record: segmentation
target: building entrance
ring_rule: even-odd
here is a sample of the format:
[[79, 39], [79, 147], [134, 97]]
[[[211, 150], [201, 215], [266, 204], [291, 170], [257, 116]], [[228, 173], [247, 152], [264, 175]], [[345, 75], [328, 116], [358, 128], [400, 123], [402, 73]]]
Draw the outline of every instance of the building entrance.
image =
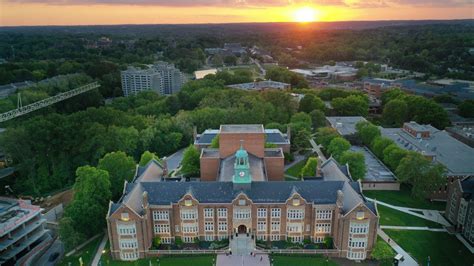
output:
[[240, 225], [238, 228], [238, 232], [239, 234], [243, 234], [247, 233], [247, 227], [244, 225]]

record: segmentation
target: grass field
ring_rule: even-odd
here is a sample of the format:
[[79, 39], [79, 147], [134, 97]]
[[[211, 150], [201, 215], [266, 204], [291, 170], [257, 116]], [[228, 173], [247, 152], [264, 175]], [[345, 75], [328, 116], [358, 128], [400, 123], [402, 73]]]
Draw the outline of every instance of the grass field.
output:
[[377, 207], [379, 211], [380, 215], [380, 225], [406, 226], [416, 226], [425, 227], [423, 226], [434, 228], [439, 228], [443, 227], [440, 224], [427, 220], [408, 214], [390, 208], [379, 204]]
[[70, 262], [72, 266], [80, 265], [79, 260], [81, 256], [83, 261], [84, 265], [89, 265], [92, 261], [92, 260], [101, 241], [103, 236], [99, 236], [74, 254], [68, 257], [64, 257], [62, 261], [60, 261], [58, 265], [63, 266], [68, 266]]
[[103, 256], [102, 265], [119, 266], [159, 266], [157, 265], [164, 266], [209, 266], [213, 264], [213, 258], [215, 261], [215, 255], [192, 256], [194, 255], [183, 256], [164, 257], [158, 258], [142, 259], [132, 262], [119, 261], [115, 261], [111, 260], [108, 256]]
[[400, 246], [414, 257], [420, 265], [426, 265], [427, 263], [428, 256], [430, 256], [430, 266], [446, 266], [450, 265], [463, 266], [472, 266], [474, 261], [474, 255], [470, 253], [456, 237], [444, 232], [416, 231], [384, 230], [391, 238], [397, 242]]
[[446, 202], [431, 202], [427, 200], [418, 200], [411, 197], [411, 192], [409, 186], [402, 185], [400, 191], [364, 191], [364, 195], [370, 198], [374, 198], [380, 201], [388, 203], [394, 205], [404, 207], [418, 208], [422, 209], [426, 209], [445, 210]]
[[331, 260], [325, 260], [327, 259], [323, 257], [309, 256], [297, 256], [291, 255], [293, 256], [277, 255], [272, 255], [271, 257], [273, 260], [273, 265], [276, 266], [297, 266], [295, 265], [302, 266], [335, 266], [339, 265], [335, 262]]
[[304, 160], [297, 163], [288, 169], [286, 169], [288, 170], [284, 173], [295, 177], [299, 177], [301, 169], [303, 168], [306, 163], [306, 160]]

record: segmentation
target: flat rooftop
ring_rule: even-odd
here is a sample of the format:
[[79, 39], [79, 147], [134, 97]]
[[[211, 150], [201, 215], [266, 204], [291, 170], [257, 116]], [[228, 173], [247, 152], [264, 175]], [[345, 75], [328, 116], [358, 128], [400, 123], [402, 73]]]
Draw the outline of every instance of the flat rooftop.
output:
[[365, 163], [367, 171], [366, 175], [364, 179], [370, 181], [395, 181], [396, 179], [395, 175], [379, 160], [376, 157], [376, 156], [365, 147], [355, 146], [351, 146], [350, 150], [355, 152], [359, 152], [363, 154], [365, 158]]
[[356, 133], [356, 129], [355, 127], [358, 122], [363, 121], [367, 121], [364, 117], [360, 116], [333, 116], [331, 117], [326, 117], [326, 119], [330, 124], [332, 128], [336, 129], [339, 134], [343, 136], [355, 134]]
[[425, 139], [417, 138], [409, 134], [400, 128], [380, 128], [381, 130], [382, 136], [390, 138], [400, 147], [404, 149], [416, 151], [428, 156], [434, 156], [435, 160], [442, 164], [447, 168], [448, 174], [455, 175], [474, 175], [474, 149], [456, 139], [450, 135], [444, 130], [439, 130], [431, 126], [425, 126], [430, 132], [430, 137]]
[[[266, 142], [276, 144], [289, 144], [290, 142], [288, 139], [287, 134], [283, 134], [280, 130], [276, 129], [266, 129], [264, 130], [266, 137]], [[207, 129], [201, 134], [196, 135], [195, 144], [202, 145], [207, 145], [211, 144], [212, 140], [220, 133], [220, 130], [214, 129]]]
[[221, 125], [220, 129], [220, 133], [264, 133], [264, 129], [263, 125], [259, 124], [241, 124], [237, 125]]

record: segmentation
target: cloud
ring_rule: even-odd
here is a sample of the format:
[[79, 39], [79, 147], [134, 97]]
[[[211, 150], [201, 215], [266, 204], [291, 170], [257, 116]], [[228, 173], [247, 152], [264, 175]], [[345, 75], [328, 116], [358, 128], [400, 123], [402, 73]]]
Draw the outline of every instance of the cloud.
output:
[[207, 6], [224, 7], [273, 7], [293, 5], [337, 5], [344, 5], [344, 0], [4, 0], [11, 3], [34, 3], [56, 5], [89, 5], [93, 4], [110, 5], [143, 5], [156, 6], [179, 7]]
[[473, 0], [3, 0], [12, 3], [36, 3], [54, 5], [91, 5], [95, 4], [106, 5], [128, 5], [151, 6], [182, 7], [194, 7], [198, 6], [217, 7], [253, 7], [257, 8], [262, 7], [278, 7], [292, 5], [305, 5], [328, 6], [344, 6], [354, 8], [375, 8], [401, 6], [432, 7], [435, 6], [444, 7], [473, 6]]

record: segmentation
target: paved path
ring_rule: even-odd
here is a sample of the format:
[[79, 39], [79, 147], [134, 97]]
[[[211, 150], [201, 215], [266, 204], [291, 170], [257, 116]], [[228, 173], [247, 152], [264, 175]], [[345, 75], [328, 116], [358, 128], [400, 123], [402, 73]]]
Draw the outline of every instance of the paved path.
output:
[[376, 202], [378, 204], [406, 213], [417, 217], [435, 222], [441, 224], [445, 226], [450, 226], [450, 223], [438, 212], [440, 211], [432, 210], [417, 209], [415, 210], [420, 211], [424, 213], [422, 214], [412, 211], [415, 209], [410, 208], [397, 206], [393, 205], [380, 201], [366, 197], [368, 200]]
[[290, 163], [284, 166], [284, 171], [286, 171], [293, 166], [298, 163], [306, 159], [306, 156], [302, 155], [296, 155], [293, 162]]
[[92, 262], [92, 266], [97, 266], [99, 263], [101, 257], [103, 253], [102, 253], [105, 247], [106, 243], [108, 239], [108, 235], [106, 232], [99, 246]]
[[32, 263], [32, 265], [37, 266], [53, 266], [57, 264], [57, 260], [56, 260], [52, 262], [49, 261], [50, 256], [54, 253], [59, 253], [60, 255], [57, 259], [61, 259], [64, 252], [64, 250], [63, 243], [58, 239], [55, 240], [55, 241], [46, 251], [39, 259]]
[[424, 227], [406, 226], [395, 226], [381, 225], [380, 228], [383, 229], [387, 229], [406, 230], [420, 230], [425, 231], [442, 232], [448, 232], [447, 229], [443, 228], [434, 228]]
[[255, 250], [255, 244], [254, 240], [252, 240], [250, 236], [246, 236], [245, 234], [239, 234], [239, 236], [235, 237], [234, 238], [230, 240], [229, 247], [232, 252], [233, 255], [248, 255]]
[[312, 147], [312, 151], [317, 153], [319, 157], [320, 157], [322, 161], [326, 161], [327, 159], [322, 152], [320, 148], [321, 148], [321, 145], [317, 145], [313, 138], [312, 137], [309, 141]]
[[229, 255], [227, 256], [223, 254], [218, 254], [217, 257], [216, 266], [270, 266], [270, 262], [269, 258], [267, 254], [258, 254], [254, 257], [249, 255]]
[[419, 264], [414, 259], [394, 241], [391, 238], [389, 243], [389, 236], [384, 232], [380, 229], [378, 229], [378, 235], [394, 249], [398, 254], [402, 254], [404, 258], [404, 261], [400, 262], [398, 266], [416, 266]]

